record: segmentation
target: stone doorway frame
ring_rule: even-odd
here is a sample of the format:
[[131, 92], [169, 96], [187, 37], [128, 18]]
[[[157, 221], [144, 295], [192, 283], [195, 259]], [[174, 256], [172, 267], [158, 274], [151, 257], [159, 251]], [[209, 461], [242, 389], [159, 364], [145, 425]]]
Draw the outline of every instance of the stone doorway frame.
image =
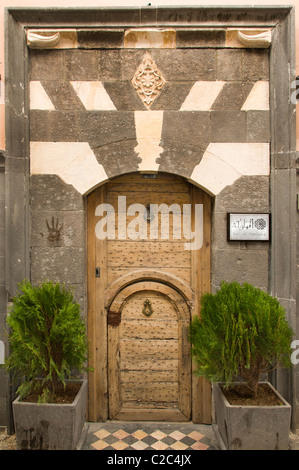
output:
[[[295, 105], [290, 101], [291, 85], [295, 78], [295, 45], [294, 8], [289, 6], [231, 7], [217, 6], [213, 7], [175, 7], [103, 8], [5, 8], [5, 58], [6, 108], [5, 112], [6, 142], [5, 169], [6, 243], [6, 288], [9, 299], [16, 293], [17, 283], [30, 275], [29, 231], [29, 135], [28, 52], [24, 30], [28, 28], [92, 27], [125, 28], [141, 27], [156, 28], [170, 26], [185, 28], [234, 28], [255, 27], [272, 29], [272, 40], [270, 56], [271, 177], [271, 203], [272, 223], [269, 291], [278, 298], [287, 310], [289, 322], [296, 332], [296, 148]], [[296, 399], [295, 370], [287, 373], [279, 371], [273, 378], [273, 382], [286, 399], [292, 404], [293, 429], [295, 425]]]

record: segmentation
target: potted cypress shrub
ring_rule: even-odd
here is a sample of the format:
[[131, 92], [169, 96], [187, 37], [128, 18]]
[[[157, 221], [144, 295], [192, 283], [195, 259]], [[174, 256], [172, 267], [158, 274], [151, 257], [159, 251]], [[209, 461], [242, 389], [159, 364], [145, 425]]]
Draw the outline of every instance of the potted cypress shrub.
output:
[[[64, 286], [47, 281], [37, 286], [32, 286], [30, 282], [25, 280], [19, 287], [19, 292], [13, 300], [11, 311], [8, 317], [9, 337], [11, 352], [5, 363], [6, 369], [12, 371], [14, 379], [19, 379], [18, 397], [13, 403], [14, 424], [18, 449], [68, 450], [75, 449], [84, 426], [87, 402], [87, 381], [81, 379], [87, 357], [86, 327], [80, 316], [80, 306], [74, 300], [72, 291]], [[76, 378], [70, 378], [75, 371]]]
[[291, 367], [291, 342], [293, 333], [285, 317], [285, 311], [278, 301], [269, 294], [247, 283], [243, 284], [222, 282], [220, 289], [214, 294], [209, 293], [202, 295], [200, 317], [195, 317], [190, 326], [190, 339], [192, 347], [192, 354], [196, 364], [196, 374], [204, 377], [212, 383], [216, 431], [226, 449], [255, 450], [288, 449], [291, 407], [267, 380], [262, 381], [262, 377], [279, 366]]

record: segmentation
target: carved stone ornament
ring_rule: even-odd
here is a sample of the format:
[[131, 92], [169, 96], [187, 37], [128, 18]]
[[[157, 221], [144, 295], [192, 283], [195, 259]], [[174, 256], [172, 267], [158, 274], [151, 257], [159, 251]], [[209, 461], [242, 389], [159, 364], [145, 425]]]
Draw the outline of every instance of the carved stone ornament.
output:
[[38, 34], [38, 33], [32, 31], [28, 31], [27, 36], [27, 44], [32, 48], [42, 49], [46, 48], [50, 48], [54, 46], [59, 42], [60, 38], [60, 32], [52, 33], [54, 32]]
[[271, 42], [271, 31], [269, 30], [264, 30], [255, 34], [248, 33], [248, 31], [243, 31], [239, 30], [238, 33], [238, 38], [241, 43], [245, 46], [251, 48], [267, 48], [270, 46]]
[[147, 109], [149, 109], [159, 94], [165, 82], [165, 80], [161, 72], [160, 72], [150, 54], [146, 53], [144, 57], [142, 62], [138, 68], [132, 80], [132, 83]]

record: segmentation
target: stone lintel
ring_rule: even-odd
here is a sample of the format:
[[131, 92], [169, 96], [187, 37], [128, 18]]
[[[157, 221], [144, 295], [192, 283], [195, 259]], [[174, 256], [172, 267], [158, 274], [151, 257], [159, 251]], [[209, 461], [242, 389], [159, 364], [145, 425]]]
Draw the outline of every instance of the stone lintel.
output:
[[29, 48], [36, 49], [74, 49], [79, 48], [84, 49], [137, 48], [143, 49], [150, 48], [172, 49], [177, 48], [211, 48], [215, 47], [220, 48], [266, 48], [270, 47], [271, 41], [271, 28], [254, 29], [250, 28], [222, 28], [216, 26], [212, 28], [158, 28], [160, 27], [120, 29], [106, 28], [83, 29], [79, 28], [75, 29], [48, 28], [42, 29], [27, 29], [27, 44]]

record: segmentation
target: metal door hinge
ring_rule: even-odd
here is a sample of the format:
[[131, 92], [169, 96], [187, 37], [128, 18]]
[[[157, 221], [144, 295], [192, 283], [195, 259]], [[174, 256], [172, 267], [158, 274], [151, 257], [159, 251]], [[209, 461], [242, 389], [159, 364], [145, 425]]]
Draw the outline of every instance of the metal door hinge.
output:
[[109, 311], [108, 314], [107, 318], [107, 322], [109, 326], [116, 327], [120, 324], [121, 320], [121, 311], [116, 312], [114, 311]]

